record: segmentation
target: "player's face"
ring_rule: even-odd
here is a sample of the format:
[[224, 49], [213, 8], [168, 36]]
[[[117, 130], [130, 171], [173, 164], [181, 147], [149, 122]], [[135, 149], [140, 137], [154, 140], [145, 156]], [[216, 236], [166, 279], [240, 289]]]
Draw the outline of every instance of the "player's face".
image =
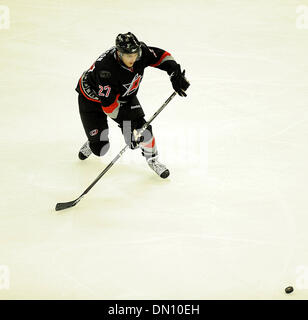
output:
[[122, 54], [122, 60], [123, 62], [126, 66], [131, 68], [134, 64], [138, 57], [138, 53], [133, 53], [131, 54]]

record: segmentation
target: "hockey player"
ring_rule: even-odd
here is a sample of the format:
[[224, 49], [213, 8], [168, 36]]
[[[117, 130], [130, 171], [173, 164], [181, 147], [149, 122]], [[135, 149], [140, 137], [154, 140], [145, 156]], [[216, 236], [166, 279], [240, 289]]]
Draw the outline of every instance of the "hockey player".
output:
[[81, 148], [79, 152], [79, 158], [83, 160], [89, 157], [92, 153], [99, 157], [105, 155], [109, 148], [108, 129], [107, 117], [117, 122], [122, 131], [126, 143], [133, 149], [140, 148], [150, 168], [154, 170], [161, 178], [169, 177], [169, 171], [166, 166], [159, 162], [157, 148], [151, 125], [147, 129], [140, 138], [136, 139], [136, 133], [146, 122], [143, 110], [136, 96], [146, 67], [151, 66], [166, 71], [170, 77], [173, 88], [182, 97], [186, 96], [185, 90], [189, 87], [189, 83], [185, 77], [185, 71], [181, 72], [180, 66], [168, 52], [155, 47], [148, 47], [144, 42], [139, 42], [135, 35], [129, 32], [125, 34], [120, 34], [116, 37], [115, 46], [102, 54], [88, 70], [83, 73], [78, 83], [76, 90], [79, 94], [78, 100], [79, 104], [79, 111], [84, 129], [88, 140]]

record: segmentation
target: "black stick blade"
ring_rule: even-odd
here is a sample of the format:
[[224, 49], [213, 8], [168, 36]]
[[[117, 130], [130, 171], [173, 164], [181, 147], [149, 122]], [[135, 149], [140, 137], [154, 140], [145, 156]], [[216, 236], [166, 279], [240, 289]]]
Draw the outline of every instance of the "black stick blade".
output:
[[57, 211], [63, 210], [74, 206], [81, 200], [79, 198], [73, 201], [62, 203], [57, 203], [55, 209]]

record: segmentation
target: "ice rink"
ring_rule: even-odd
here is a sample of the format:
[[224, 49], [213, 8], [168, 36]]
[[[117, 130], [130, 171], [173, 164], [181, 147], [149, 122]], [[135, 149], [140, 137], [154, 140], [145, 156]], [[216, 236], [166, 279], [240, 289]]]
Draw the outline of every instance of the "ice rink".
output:
[[[1, 188], [0, 221], [0, 299], [308, 299], [308, 204], [307, 199], [308, 165], [308, 22], [302, 17], [307, 0], [262, 0], [122, 1], [0, 0], [2, 19], [0, 26]], [[149, 169], [139, 150], [126, 152], [121, 158], [76, 207], [59, 213], [54, 210], [56, 203], [76, 199], [125, 145], [120, 131], [113, 121], [109, 121], [111, 148], [103, 159], [92, 156], [86, 161], [80, 161], [77, 156], [79, 149], [86, 139], [78, 112], [77, 94], [74, 89], [82, 72], [89, 68], [99, 55], [114, 45], [115, 35], [129, 31], [149, 45], [166, 49], [185, 70], [191, 85], [186, 99], [176, 96], [154, 121], [153, 126], [161, 161], [167, 165], [171, 173], [168, 179], [162, 180]], [[167, 72], [147, 67], [138, 95], [148, 120], [173, 91]], [[288, 296], [283, 290], [291, 284], [295, 291]], [[4, 26], [3, 15], [9, 18], [9, 25]]]

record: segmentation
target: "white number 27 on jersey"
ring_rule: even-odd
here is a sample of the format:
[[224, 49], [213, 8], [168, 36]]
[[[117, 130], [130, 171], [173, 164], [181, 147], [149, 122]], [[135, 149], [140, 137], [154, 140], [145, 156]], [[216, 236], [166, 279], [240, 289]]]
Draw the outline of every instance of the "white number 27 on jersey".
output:
[[[109, 96], [111, 89], [111, 87], [107, 85], [108, 86], [103, 86], [99, 85], [99, 90], [98, 95], [101, 96], [108, 98], [107, 97]], [[106, 91], [106, 93], [103, 92]]]

